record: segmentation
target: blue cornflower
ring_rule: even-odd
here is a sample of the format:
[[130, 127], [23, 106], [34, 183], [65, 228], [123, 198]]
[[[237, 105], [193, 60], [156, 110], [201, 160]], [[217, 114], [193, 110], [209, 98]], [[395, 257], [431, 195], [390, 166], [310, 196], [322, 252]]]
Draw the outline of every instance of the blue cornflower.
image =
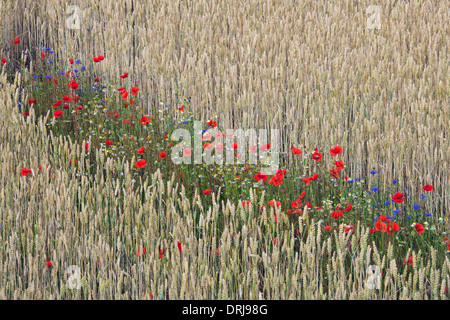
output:
[[76, 69], [73, 71], [76, 73], [79, 71]]
[[398, 180], [395, 179], [391, 181], [395, 184], [398, 183]]
[[391, 219], [391, 216], [390, 215], [386, 215], [387, 219]]
[[426, 199], [427, 195], [423, 194], [420, 195], [420, 196], [422, 200]]
[[375, 186], [371, 188], [374, 192], [378, 191], [379, 188], [376, 186]]
[[389, 200], [385, 202], [384, 205], [386, 206], [390, 206], [391, 204]]
[[85, 70], [86, 68], [87, 67], [83, 66], [82, 65], [81, 70]]
[[48, 63], [53, 63], [53, 60], [49, 60]]
[[370, 174], [374, 175], [375, 173], [376, 175], [377, 171], [373, 170], [369, 172], [371, 173]]
[[411, 215], [409, 215], [405, 218], [410, 219], [411, 219]]
[[54, 53], [52, 50], [48, 51], [52, 54]]
[[431, 213], [427, 213], [426, 216], [429, 216], [427, 217], [431, 216]]
[[65, 74], [64, 72], [60, 72], [60, 73], [63, 77]]
[[373, 205], [372, 208], [375, 209], [378, 207], [375, 205]]
[[400, 213], [400, 210], [398, 209], [393, 210], [394, 213]]
[[47, 79], [51, 79], [51, 75], [47, 75], [46, 77]]
[[78, 59], [74, 62], [76, 62], [76, 64], [80, 64], [82, 62]]
[[420, 206], [417, 204], [416, 204], [413, 206], [414, 210], [419, 210]]
[[46, 48], [46, 51], [51, 51], [51, 48]]
[[38, 76], [39, 75], [34, 75], [33, 78], [37, 78]]
[[23, 105], [20, 103], [18, 103], [18, 107], [21, 107]]
[[356, 181], [357, 182], [361, 181], [361, 178], [357, 178]]
[[353, 179], [348, 179], [347, 182], [349, 183], [353, 183]]

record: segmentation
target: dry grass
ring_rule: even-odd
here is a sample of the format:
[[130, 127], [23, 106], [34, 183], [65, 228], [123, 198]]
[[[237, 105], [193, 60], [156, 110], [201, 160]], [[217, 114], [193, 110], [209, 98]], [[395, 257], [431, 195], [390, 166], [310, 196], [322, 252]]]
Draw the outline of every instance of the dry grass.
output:
[[[107, 0], [74, 2], [82, 9], [81, 30], [67, 30], [64, 25], [66, 1], [16, 1], [0, 2], [3, 53], [19, 57], [10, 41], [19, 35], [26, 47], [51, 47], [62, 61], [75, 56], [86, 60], [103, 53], [106, 62], [94, 67], [103, 80], [115, 79], [125, 71], [140, 79], [141, 94], [148, 97], [148, 103], [173, 94], [175, 88], [191, 97], [192, 111], [205, 119], [218, 114], [222, 127], [279, 128], [286, 148], [292, 144], [323, 147], [340, 143], [346, 150], [347, 174], [363, 176], [373, 167], [383, 172], [384, 185], [393, 178], [410, 182], [411, 194], [418, 194], [417, 186], [433, 182], [437, 197], [432, 205], [435, 216], [445, 216], [449, 214], [450, 115], [449, 100], [448, 11], [445, 1], [375, 1], [208, 1], [128, 1], [118, 2]], [[4, 72], [0, 81], [0, 224], [0, 299], [143, 298], [145, 293], [152, 292], [155, 298], [186, 299], [364, 299], [448, 299], [445, 291], [450, 281], [450, 263], [447, 257], [442, 265], [436, 265], [434, 257], [424, 259], [420, 252], [411, 252], [415, 262], [412, 268], [403, 268], [403, 257], [393, 257], [389, 248], [376, 248], [368, 240], [366, 227], [357, 228], [353, 238], [342, 232], [335, 234], [334, 240], [322, 240], [320, 228], [305, 216], [300, 235], [279, 229], [281, 244], [277, 245], [262, 230], [274, 227], [269, 211], [260, 217], [233, 204], [218, 203], [209, 208], [202, 208], [197, 198], [187, 199], [177, 185], [162, 183], [158, 172], [148, 183], [143, 204], [137, 191], [129, 192], [133, 184], [128, 169], [132, 163], [102, 159], [100, 165], [125, 168], [125, 184], [117, 184], [100, 173], [94, 179], [78, 178], [68, 163], [71, 158], [84, 158], [79, 145], [72, 146], [68, 139], [49, 137], [43, 119], [35, 126], [32, 115], [25, 120], [17, 115], [19, 85], [8, 83]], [[366, 269], [374, 262], [385, 272], [381, 291], [364, 288]], [[373, 31], [366, 29], [366, 9], [371, 3], [382, 6], [382, 29]], [[67, 290], [65, 270], [70, 264], [82, 268], [83, 290]], [[20, 176], [20, 168], [31, 164], [35, 180]], [[144, 246], [147, 250], [145, 257], [136, 257], [136, 251]], [[162, 260], [157, 257], [162, 246], [168, 248]], [[55, 265], [50, 269], [41, 266], [48, 259]], [[176, 249], [177, 241], [183, 242], [183, 254]], [[49, 170], [36, 170], [49, 163], [54, 164]], [[220, 256], [209, 251], [219, 248]], [[218, 233], [217, 223], [226, 231]], [[195, 220], [199, 213], [198, 229]]]

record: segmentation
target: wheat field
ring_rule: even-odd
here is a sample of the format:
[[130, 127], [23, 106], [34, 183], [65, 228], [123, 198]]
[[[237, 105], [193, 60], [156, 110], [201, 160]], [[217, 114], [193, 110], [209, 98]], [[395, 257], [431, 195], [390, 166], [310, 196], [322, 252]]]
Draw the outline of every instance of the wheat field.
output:
[[[338, 144], [345, 148], [344, 159], [348, 177], [367, 176], [367, 184], [371, 182], [370, 170], [383, 171], [383, 192], [392, 179], [407, 181], [408, 194], [419, 196], [419, 186], [433, 181], [435, 196], [427, 209], [437, 218], [448, 217], [450, 210], [449, 174], [450, 152], [449, 55], [448, 51], [449, 13], [446, 1], [267, 1], [208, 0], [112, 1], [1, 0], [0, 4], [1, 54], [20, 62], [21, 51], [12, 43], [17, 36], [34, 58], [39, 59], [41, 47], [53, 49], [55, 58], [66, 61], [70, 57], [89, 60], [98, 55], [106, 57], [104, 63], [95, 65], [93, 74], [112, 84], [125, 70], [139, 82], [142, 109], [149, 110], [156, 103], [172, 99], [179, 93], [186, 96], [192, 113], [202, 120], [214, 119], [225, 128], [273, 128], [281, 130], [283, 151], [289, 151], [291, 145], [325, 148]], [[69, 165], [70, 159], [83, 159], [87, 151], [66, 137], [56, 136], [45, 127], [50, 117], [21, 117], [17, 102], [28, 99], [20, 90], [24, 75], [5, 64], [0, 77], [0, 299], [447, 299], [450, 280], [450, 262], [447, 256], [439, 257], [434, 247], [426, 255], [418, 248], [409, 251], [415, 262], [411, 268], [400, 268], [404, 257], [395, 257], [392, 242], [381, 248], [370, 240], [367, 226], [355, 226], [354, 236], [336, 229], [331, 237], [323, 239], [321, 225], [305, 211], [296, 234], [269, 219], [274, 214], [285, 216], [279, 209], [263, 210], [261, 214], [235, 203], [220, 201], [217, 192], [212, 193], [212, 205], [203, 207], [201, 189], [190, 198], [173, 175], [167, 182], [157, 170], [134, 191], [133, 160], [109, 159], [100, 155], [96, 164], [109, 170], [124, 168], [123, 180], [115, 180], [101, 171], [90, 177], [90, 163], [81, 162], [77, 170]], [[375, 263], [384, 272], [380, 291], [367, 288], [367, 268]], [[381, 29], [368, 30], [366, 8], [371, 5], [381, 6]], [[73, 264], [81, 269], [81, 289], [68, 289], [66, 268]], [[80, 29], [68, 29], [65, 23], [69, 4], [80, 7]], [[250, 190], [251, 202], [263, 204], [265, 196]], [[20, 175], [20, 168], [32, 165], [32, 178]], [[52, 269], [41, 266], [47, 261], [52, 261]], [[36, 169], [51, 162], [51, 169]], [[145, 255], [135, 253], [145, 247]], [[131, 79], [122, 82], [131, 86]]]

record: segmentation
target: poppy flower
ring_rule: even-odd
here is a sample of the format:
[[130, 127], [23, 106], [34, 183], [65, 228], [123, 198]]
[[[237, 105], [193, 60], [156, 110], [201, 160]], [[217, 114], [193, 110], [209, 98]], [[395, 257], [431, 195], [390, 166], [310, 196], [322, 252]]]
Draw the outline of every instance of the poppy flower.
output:
[[29, 99], [28, 104], [31, 105], [37, 102], [37, 99], [33, 98], [35, 99]]
[[107, 140], [106, 139], [105, 144], [109, 146], [113, 144], [113, 141], [111, 140]]
[[21, 171], [20, 173], [24, 176], [26, 176], [32, 173], [32, 172], [31, 170], [26, 168], [25, 166]]
[[293, 154], [300, 154], [298, 155], [302, 154], [302, 152], [300, 148], [292, 147], [291, 151], [292, 151]]
[[72, 63], [74, 62], [72, 58], [69, 59], [70, 64], [74, 64]]
[[183, 155], [184, 157], [189, 156], [192, 154], [192, 150], [188, 148], [187, 148], [183, 150]]
[[159, 155], [159, 156], [161, 159], [165, 159], [166, 157], [166, 153], [165, 152], [161, 152]]
[[333, 211], [331, 214], [332, 218], [336, 220], [337, 220], [343, 216], [343, 213], [340, 211]]
[[136, 254], [139, 258], [139, 256], [143, 256], [146, 252], [146, 248], [142, 248], [142, 252], [141, 250], [137, 250], [137, 254]]
[[58, 103], [57, 101], [54, 105], [53, 103], [53, 108], [56, 108], [61, 105], [62, 101], [61, 98], [59, 101], [58, 99]]
[[29, 112], [27, 111], [23, 112], [20, 114], [25, 117], [28, 117], [29, 116]]
[[269, 206], [271, 206], [275, 207], [275, 204], [278, 209], [281, 205], [281, 202], [279, 201], [270, 200], [268, 203]]
[[325, 226], [324, 228], [323, 226], [323, 231], [328, 231], [329, 233], [332, 229], [332, 227], [331, 226]]
[[87, 141], [85, 144], [85, 151], [88, 151], [89, 149], [89, 144]]
[[271, 147], [271, 145], [270, 144], [266, 144], [260, 147], [261, 152], [262, 151], [266, 151], [270, 149]]
[[257, 173], [259, 174], [254, 175], [254, 178], [258, 181], [263, 180], [261, 181], [266, 181], [268, 179], [268, 175], [266, 174], [264, 174], [260, 172]]
[[120, 93], [121, 97], [122, 100], [126, 100], [128, 96], [128, 92], [126, 91], [124, 91]]
[[332, 156], [337, 156], [338, 154], [342, 154], [343, 149], [339, 146], [335, 146], [337, 147], [332, 148], [329, 150]]
[[256, 146], [252, 145], [251, 147], [250, 145], [250, 152], [252, 153], [256, 153]]
[[72, 98], [66, 95], [65, 95], [62, 100], [67, 103], [71, 101], [72, 99]]
[[413, 264], [413, 258], [411, 255], [407, 260], [406, 258], [403, 260], [406, 265], [408, 266], [412, 266]]
[[130, 91], [132, 95], [137, 95], [137, 94], [140, 89], [141, 88], [136, 87], [132, 87]]
[[233, 143], [231, 146], [232, 149], [236, 150], [238, 148], [238, 144], [237, 143]]
[[338, 177], [339, 179], [340, 174], [338, 169], [334, 168], [330, 170], [330, 174], [332, 177], [337, 179]]
[[392, 236], [394, 233], [394, 232], [399, 230], [399, 225], [395, 222], [391, 221], [387, 226], [387, 230], [386, 230], [388, 234]]
[[115, 119], [119, 118], [119, 113], [116, 112], [113, 116]]
[[6, 58], [2, 58], [1, 61], [3, 64], [6, 64], [7, 61]]
[[41, 59], [45, 59], [46, 54], [43, 52], [41, 54]]
[[177, 109], [180, 111], [184, 111], [185, 106], [184, 105], [180, 105], [182, 106]]
[[344, 210], [344, 212], [349, 212], [352, 208], [352, 204], [348, 204]]
[[348, 226], [347, 225], [344, 229], [344, 232], [347, 233], [352, 232], [354, 228], [354, 226], [352, 225]]
[[423, 225], [419, 224], [415, 224], [414, 227], [418, 234], [423, 234], [425, 229], [424, 229]]
[[180, 253], [182, 253], [182, 245], [178, 240], [177, 242], [177, 246]]
[[20, 42], [20, 38], [15, 38], [14, 43], [16, 45]]
[[142, 116], [140, 120], [140, 124], [143, 125], [147, 124], [151, 122], [151, 119], [145, 116]]
[[70, 81], [72, 82], [68, 82], [70, 83], [66, 85], [70, 88], [70, 89], [75, 90], [77, 89], [79, 84], [76, 81], [72, 80]]
[[137, 152], [138, 152], [138, 154], [142, 155], [144, 153], [145, 149], [145, 147], [140, 147], [142, 148], [139, 148]]
[[402, 203], [404, 200], [404, 193], [397, 192], [397, 193], [392, 196], [393, 201], [397, 203]]
[[56, 110], [53, 114], [55, 118], [60, 118], [62, 116], [63, 112], [64, 111], [59, 110], [57, 112]]
[[140, 160], [136, 162], [135, 161], [135, 166], [138, 168], [143, 168], [147, 165], [145, 160]]
[[320, 162], [323, 156], [322, 154], [316, 151], [316, 152], [313, 153], [311, 157], [311, 159], [313, 159], [317, 161], [318, 162]]
[[78, 102], [80, 98], [80, 97], [75, 95], [73, 96], [72, 97], [72, 98], [74, 102]]
[[245, 209], [246, 205], [247, 207], [251, 205], [251, 202], [248, 200], [244, 201], [242, 201], [242, 205]]
[[269, 184], [276, 186], [281, 185], [283, 182], [283, 176], [271, 176], [273, 177], [269, 180]]
[[344, 169], [345, 166], [343, 161], [339, 160], [336, 160], [335, 162], [336, 168], [340, 170], [343, 169]]
[[49, 268], [52, 267], [52, 262], [51, 261], [47, 261], [42, 265], [47, 267]]
[[123, 72], [125, 73], [119, 77], [123, 79], [124, 79], [128, 77], [129, 74], [127, 72]]
[[161, 259], [163, 257], [166, 250], [166, 248], [164, 248], [160, 250], [159, 257]]
[[426, 185], [422, 187], [424, 189], [422, 190], [428, 191], [432, 191], [433, 190], [433, 186], [429, 185]]
[[100, 55], [97, 57], [99, 61], [100, 61], [104, 60], [104, 56]]
[[375, 230], [377, 231], [386, 232], [387, 230], [387, 224], [383, 222], [379, 221], [378, 220], [375, 226]]
[[217, 122], [212, 120], [208, 121], [207, 123], [211, 128], [215, 128], [217, 126]]
[[208, 195], [213, 191], [209, 189], [205, 189], [203, 192], [204, 195]]

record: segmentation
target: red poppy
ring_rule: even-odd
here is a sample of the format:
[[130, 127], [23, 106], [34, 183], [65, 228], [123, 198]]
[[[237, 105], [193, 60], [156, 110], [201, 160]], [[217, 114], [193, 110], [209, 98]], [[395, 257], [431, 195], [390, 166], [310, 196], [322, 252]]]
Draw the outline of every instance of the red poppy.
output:
[[45, 59], [46, 54], [43, 52], [41, 54], [41, 59]]
[[113, 144], [113, 141], [111, 140], [107, 140], [106, 139], [105, 144], [109, 146]]
[[140, 160], [136, 162], [135, 161], [135, 166], [138, 168], [143, 168], [147, 165], [145, 160]]
[[256, 146], [252, 145], [251, 147], [250, 145], [250, 152], [252, 153], [256, 153]]
[[314, 152], [311, 157], [311, 159], [313, 159], [317, 161], [317, 162], [321, 161], [321, 160], [323, 156], [322, 154], [318, 152]]
[[49, 268], [52, 267], [52, 262], [51, 261], [47, 261], [42, 265], [47, 267]]
[[74, 102], [78, 102], [80, 98], [79, 96], [74, 95], [72, 98]]
[[37, 102], [37, 99], [33, 98], [35, 99], [29, 99], [28, 104], [31, 105]]
[[119, 113], [116, 112], [113, 116], [116, 120], [119, 116]]
[[238, 148], [238, 144], [237, 143], [233, 143], [231, 146], [231, 148], [235, 150], [236, 149]]
[[246, 201], [242, 201], [242, 205], [245, 209], [246, 205], [247, 207], [251, 205], [251, 202], [248, 200], [244, 200]]
[[166, 248], [164, 248], [160, 250], [159, 257], [161, 259], [163, 257], [166, 250]]
[[203, 192], [204, 195], [208, 195], [213, 191], [209, 189], [205, 189]]
[[388, 225], [387, 226], [387, 230], [386, 230], [388, 234], [392, 236], [394, 233], [394, 232], [399, 230], [399, 226], [396, 222], [390, 221]]
[[300, 154], [298, 155], [302, 154], [302, 152], [300, 148], [292, 147], [291, 151], [292, 151], [293, 154]]
[[27, 111], [20, 113], [23, 115], [21, 116], [28, 117], [29, 116], [29, 112]]
[[332, 229], [332, 227], [330, 226], [326, 226], [322, 228], [324, 229], [322, 230], [330, 232]]
[[269, 180], [269, 184], [276, 186], [281, 185], [283, 182], [283, 176], [279, 176], [275, 175], [277, 176], [271, 176], [273, 177]]
[[178, 240], [177, 242], [177, 246], [180, 253], [182, 253], [182, 245]]
[[264, 174], [260, 172], [257, 173], [259, 174], [254, 175], [254, 178], [258, 181], [263, 180], [261, 181], [266, 181], [268, 179], [268, 175], [266, 174]]
[[73, 64], [74, 61], [71, 57], [69, 60], [70, 64]]
[[387, 230], [387, 224], [383, 222], [379, 221], [378, 220], [375, 226], [375, 230], [377, 231], [386, 232]]
[[347, 233], [352, 232], [354, 228], [354, 226], [352, 225], [348, 226], [347, 225], [344, 229], [344, 232]]
[[104, 56], [100, 55], [97, 57], [99, 61], [100, 61], [104, 60]]
[[63, 112], [64, 111], [59, 110], [57, 112], [56, 110], [53, 114], [55, 118], [60, 118], [62, 116]]
[[268, 203], [269, 206], [275, 207], [275, 204], [278, 209], [281, 205], [281, 202], [279, 201], [270, 200]]
[[407, 260], [406, 258], [403, 260], [406, 265], [408, 266], [412, 266], [413, 264], [413, 258], [411, 255]]
[[2, 58], [1, 61], [3, 64], [6, 64], [7, 61], [6, 58]]
[[97, 77], [96, 79], [95, 77], [95, 82], [99, 82], [99, 77]]
[[26, 176], [32, 173], [32, 172], [31, 170], [26, 168], [25, 166], [21, 171], [20, 173], [24, 176]]
[[121, 97], [122, 100], [126, 100], [128, 96], [128, 92], [127, 91], [123, 91], [120, 93]]
[[88, 151], [89, 149], [89, 144], [87, 141], [85, 144], [85, 150]]
[[145, 149], [145, 147], [140, 147], [142, 148], [139, 148], [137, 152], [138, 152], [138, 154], [142, 155], [144, 153]]
[[262, 151], [266, 151], [270, 149], [271, 147], [271, 145], [270, 144], [266, 144], [260, 147], [261, 152]]
[[67, 85], [70, 89], [75, 90], [77, 89], [79, 84], [75, 81], [74, 80], [70, 80], [72, 81], [68, 84]]
[[190, 156], [192, 154], [192, 150], [189, 148], [187, 148], [183, 150], [183, 156]]
[[119, 77], [123, 79], [124, 79], [128, 77], [129, 74], [127, 72], [123, 72], [125, 73]]
[[161, 152], [159, 155], [159, 156], [161, 159], [165, 159], [166, 157], [166, 153], [165, 152]]
[[352, 204], [348, 204], [344, 210], [344, 212], [349, 212], [352, 208]]
[[423, 190], [428, 191], [432, 191], [433, 190], [433, 186], [431, 185], [425, 185], [424, 187], [423, 185]]
[[212, 120], [208, 121], [207, 123], [211, 128], [215, 128], [217, 126], [217, 122]]
[[330, 170], [330, 174], [332, 177], [338, 179], [340, 175], [339, 170], [340, 169], [334, 168]]
[[136, 87], [132, 87], [130, 91], [132, 95], [137, 95], [137, 94], [140, 89], [141, 88]]
[[182, 106], [177, 109], [180, 111], [184, 111], [185, 106], [184, 105], [180, 105]]
[[345, 165], [343, 161], [339, 160], [336, 160], [335, 162], [336, 168], [340, 170], [343, 169], [344, 169]]
[[58, 99], [58, 103], [57, 101], [54, 105], [53, 103], [53, 108], [56, 108], [61, 105], [62, 101], [61, 98], [59, 101]]
[[339, 146], [335, 146], [337, 147], [332, 148], [329, 150], [332, 156], [337, 156], [338, 154], [342, 154], [343, 149]]
[[343, 213], [340, 211], [333, 211], [331, 214], [332, 218], [336, 220], [337, 220], [343, 216]]
[[151, 122], [151, 119], [145, 116], [142, 116], [140, 120], [140, 124], [142, 125], [147, 124]]
[[423, 225], [419, 224], [415, 224], [414, 228], [415, 228], [418, 234], [423, 234], [425, 229], [424, 229]]
[[142, 248], [142, 252], [141, 250], [137, 250], [137, 254], [136, 254], [139, 258], [139, 256], [143, 256], [146, 252], [146, 248]]
[[15, 38], [14, 43], [16, 45], [20, 42], [20, 38]]
[[72, 98], [66, 95], [65, 95], [62, 100], [67, 103], [71, 101]]
[[394, 194], [392, 198], [394, 202], [398, 203], [402, 203], [404, 200], [404, 193], [396, 192], [398, 193]]

